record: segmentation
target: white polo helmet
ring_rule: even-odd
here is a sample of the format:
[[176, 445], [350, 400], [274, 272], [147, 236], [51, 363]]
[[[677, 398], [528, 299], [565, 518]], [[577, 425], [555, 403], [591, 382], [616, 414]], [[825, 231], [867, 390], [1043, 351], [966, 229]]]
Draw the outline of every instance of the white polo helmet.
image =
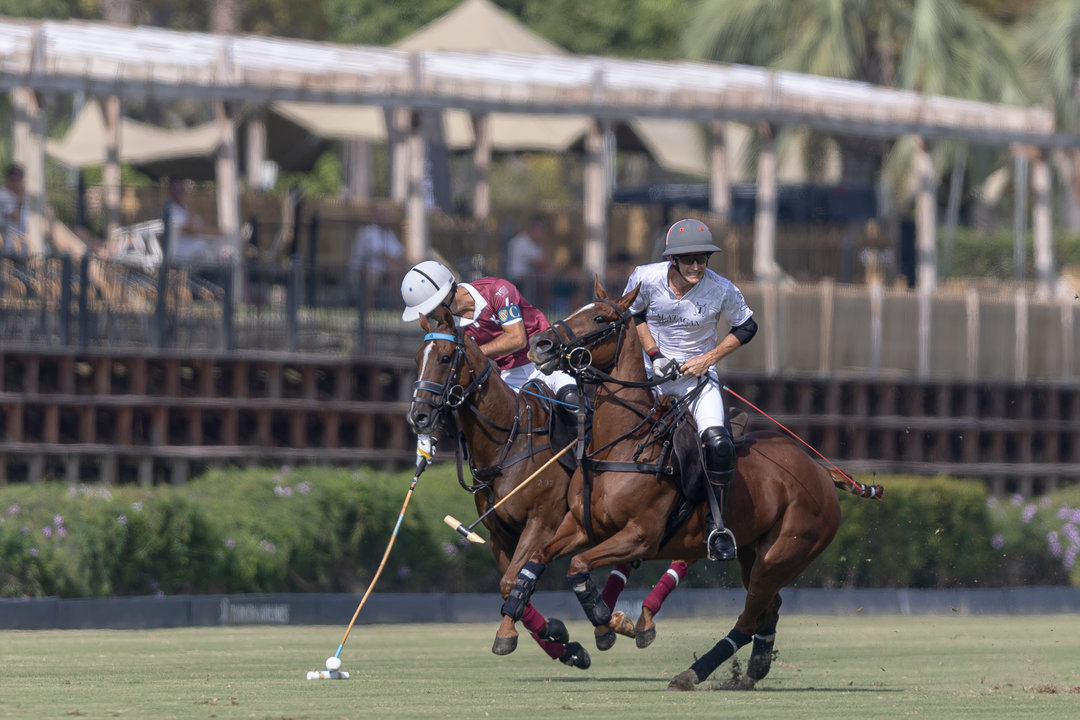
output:
[[454, 275], [447, 267], [437, 261], [429, 260], [417, 264], [406, 273], [401, 285], [401, 295], [406, 307], [402, 315], [403, 321], [413, 321], [435, 309], [450, 293], [455, 283]]

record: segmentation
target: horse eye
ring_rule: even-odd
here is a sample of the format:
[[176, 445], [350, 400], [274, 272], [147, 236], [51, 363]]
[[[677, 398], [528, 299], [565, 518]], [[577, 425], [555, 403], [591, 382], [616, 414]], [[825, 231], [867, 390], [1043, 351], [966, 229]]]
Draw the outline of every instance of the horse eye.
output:
[[603, 315], [597, 314], [599, 315], [594, 316], [594, 321], [598, 324], [602, 324], [608, 321], [607, 320]]
[[440, 363], [444, 364], [448, 364], [451, 360], [451, 356], [447, 354], [445, 354], [440, 356]]

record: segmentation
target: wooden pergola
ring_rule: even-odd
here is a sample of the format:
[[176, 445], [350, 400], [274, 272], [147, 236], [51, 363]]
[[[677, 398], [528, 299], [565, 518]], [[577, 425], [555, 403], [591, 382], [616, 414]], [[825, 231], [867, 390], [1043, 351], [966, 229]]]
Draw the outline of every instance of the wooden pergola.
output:
[[[393, 193], [406, 206], [406, 248], [413, 260], [427, 255], [427, 229], [423, 194], [424, 150], [420, 120], [423, 114], [453, 108], [468, 110], [474, 121], [478, 197], [486, 197], [486, 172], [492, 155], [485, 124], [491, 112], [585, 116], [593, 118], [586, 142], [584, 268], [603, 276], [607, 245], [606, 210], [611, 191], [606, 171], [614, 144], [606, 140], [614, 123], [642, 117], [693, 120], [708, 128], [712, 139], [710, 180], [713, 211], [726, 215], [729, 198], [722, 129], [724, 122], [734, 121], [762, 126], [766, 140], [759, 157], [754, 254], [755, 277], [765, 281], [776, 277], [776, 130], [783, 126], [806, 126], [825, 133], [890, 139], [915, 135], [919, 184], [916, 206], [918, 289], [928, 294], [936, 285], [936, 176], [929, 151], [933, 143], [945, 138], [1008, 147], [1030, 160], [1033, 195], [1032, 213], [1038, 293], [1049, 294], [1053, 284], [1049, 152], [1056, 147], [1080, 145], [1080, 139], [1056, 133], [1053, 112], [1040, 107], [1019, 107], [934, 96], [859, 83], [752, 67], [706, 63], [617, 60], [599, 57], [457, 53], [337, 45], [253, 36], [228, 36], [78, 22], [27, 22], [0, 18], [0, 89], [13, 93], [15, 157], [24, 164], [31, 206], [30, 241], [41, 247], [45, 191], [44, 154], [46, 131], [39, 95], [78, 93], [101, 98], [110, 130], [105, 168], [106, 206], [115, 224], [120, 203], [119, 132], [122, 102], [130, 98], [201, 99], [213, 105], [220, 135], [217, 163], [219, 226], [239, 243], [239, 206], [235, 106], [240, 102], [260, 109], [279, 101], [377, 106], [391, 110], [395, 125]], [[259, 133], [258, 123], [249, 123], [249, 132]]]

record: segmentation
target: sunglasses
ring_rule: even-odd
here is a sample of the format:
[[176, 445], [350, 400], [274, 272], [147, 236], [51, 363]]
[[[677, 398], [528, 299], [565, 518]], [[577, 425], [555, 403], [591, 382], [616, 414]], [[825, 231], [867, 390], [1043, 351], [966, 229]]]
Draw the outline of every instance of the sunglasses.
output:
[[710, 255], [706, 253], [699, 253], [701, 254], [683, 255], [679, 255], [675, 256], [676, 261], [681, 264], [688, 266], [695, 264], [703, 266], [707, 265]]

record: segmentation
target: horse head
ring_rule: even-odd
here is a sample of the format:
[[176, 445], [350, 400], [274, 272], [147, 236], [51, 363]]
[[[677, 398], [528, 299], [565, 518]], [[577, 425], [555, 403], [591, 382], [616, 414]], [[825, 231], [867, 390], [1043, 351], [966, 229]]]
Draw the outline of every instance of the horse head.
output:
[[530, 337], [529, 357], [543, 372], [550, 373], [557, 369], [576, 371], [592, 366], [602, 369], [610, 369], [617, 361], [625, 332], [632, 318], [628, 309], [637, 297], [640, 287], [636, 287], [617, 300], [611, 300], [597, 277], [594, 283], [595, 300], [582, 307], [564, 319], [554, 323], [547, 329]]
[[480, 351], [478, 346], [456, 326], [448, 309], [444, 305], [431, 312], [431, 319], [421, 315], [419, 321], [426, 334], [416, 356], [417, 380], [414, 384], [411, 403], [406, 420], [417, 434], [431, 434], [437, 429], [446, 412], [457, 408], [486, 381], [491, 372], [491, 365]]

